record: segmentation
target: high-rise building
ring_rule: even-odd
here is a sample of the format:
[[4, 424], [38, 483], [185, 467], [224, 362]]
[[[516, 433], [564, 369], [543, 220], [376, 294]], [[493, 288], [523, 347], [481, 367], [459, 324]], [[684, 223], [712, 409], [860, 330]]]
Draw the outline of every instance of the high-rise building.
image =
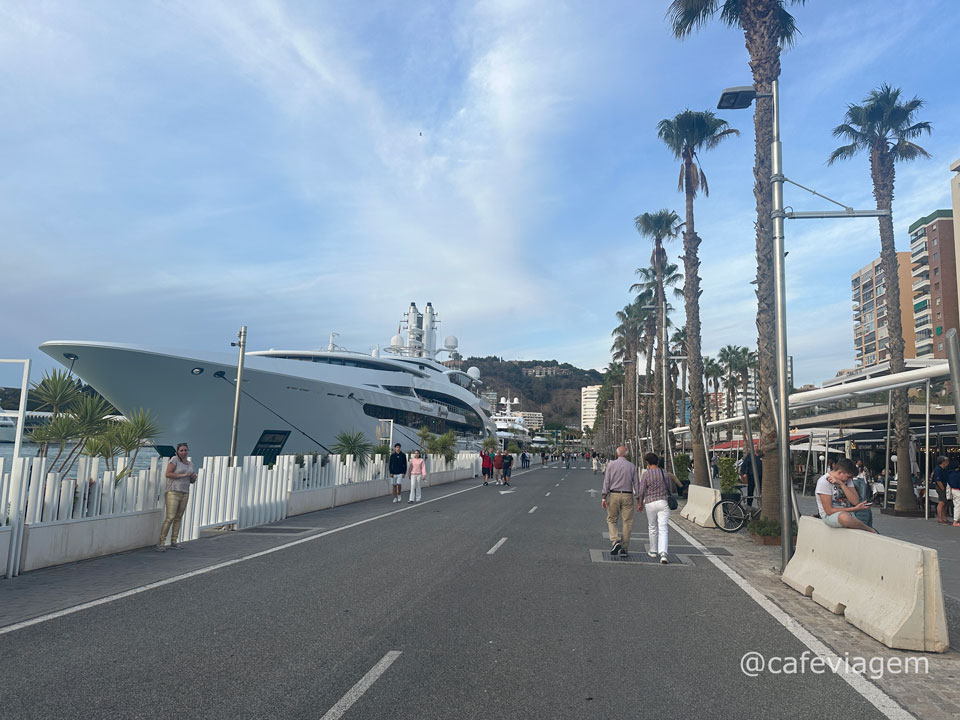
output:
[[917, 358], [946, 358], [945, 343], [945, 332], [951, 328], [957, 329], [959, 324], [958, 311], [957, 262], [954, 238], [953, 211], [947, 209], [935, 211], [911, 224], [909, 228], [912, 266], [912, 304]]
[[[889, 359], [886, 282], [881, 260], [877, 258], [851, 276], [853, 308], [855, 361], [856, 368], [863, 368]], [[911, 274], [911, 252], [897, 252], [900, 311], [905, 358], [916, 358], [915, 332], [913, 309], [914, 280]]]
[[580, 428], [582, 432], [589, 427], [593, 430], [596, 420], [599, 392], [602, 386], [600, 384], [581, 387], [581, 419]]
[[534, 412], [520, 411], [519, 414], [523, 419], [524, 425], [529, 431], [534, 432], [544, 429], [544, 417], [542, 412]]
[[[753, 368], [748, 372], [747, 379], [747, 392], [746, 396], [748, 405], [751, 409], [759, 407], [759, 374], [757, 369]], [[794, 372], [793, 365], [793, 355], [787, 355], [787, 379], [788, 389], [793, 387]], [[738, 407], [734, 409], [734, 416], [742, 415], [742, 408]]]

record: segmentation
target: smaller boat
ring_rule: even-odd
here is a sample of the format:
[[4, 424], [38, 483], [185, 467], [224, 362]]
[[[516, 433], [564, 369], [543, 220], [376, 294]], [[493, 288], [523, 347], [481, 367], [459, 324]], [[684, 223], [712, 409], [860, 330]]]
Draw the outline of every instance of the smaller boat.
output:
[[[0, 416], [0, 443], [14, 443], [16, 436], [16, 423], [12, 418]], [[0, 406], [0, 412], [4, 412], [2, 406]]]

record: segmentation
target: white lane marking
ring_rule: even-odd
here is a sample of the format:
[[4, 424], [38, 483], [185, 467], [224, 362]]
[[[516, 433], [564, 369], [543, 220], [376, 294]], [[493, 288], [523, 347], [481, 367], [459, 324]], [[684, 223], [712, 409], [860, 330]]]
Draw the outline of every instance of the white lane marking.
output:
[[549, 492], [548, 491], [545, 495], [545, 497], [549, 497], [551, 493]]
[[277, 552], [308, 542], [404, 512], [415, 510], [422, 506], [483, 487], [480, 483], [474, 486], [413, 505], [388, 512], [320, 533], [286, 543], [238, 558], [226, 561], [151, 583], [125, 591], [43, 615], [0, 628], [0, 636], [28, 627], [112, 602], [144, 592]]
[[536, 511], [538, 506], [533, 506], [528, 512], [528, 514], [531, 514]]
[[507, 541], [508, 537], [503, 537], [489, 550], [487, 552], [488, 555], [492, 555]]
[[917, 720], [914, 716], [878, 687], [859, 674], [840, 670], [848, 667], [846, 662], [793, 618], [756, 589], [733, 569], [716, 556], [696, 539], [670, 520], [669, 524], [692, 545], [698, 549], [704, 556], [795, 637], [814, 653], [824, 658], [825, 664], [831, 668], [836, 668], [835, 673], [890, 720]]
[[373, 684], [393, 663], [402, 653], [398, 651], [390, 651], [369, 671], [323, 716], [320, 720], [339, 720], [344, 714]]
[[558, 482], [555, 486], [555, 487], [559, 487], [559, 483]]

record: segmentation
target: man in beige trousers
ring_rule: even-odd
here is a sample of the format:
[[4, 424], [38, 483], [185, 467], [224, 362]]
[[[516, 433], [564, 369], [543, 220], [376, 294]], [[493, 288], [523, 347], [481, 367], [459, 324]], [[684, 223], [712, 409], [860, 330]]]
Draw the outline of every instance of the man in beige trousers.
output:
[[[607, 520], [612, 547], [611, 558], [626, 557], [628, 553], [634, 513], [639, 499], [639, 476], [638, 467], [625, 458], [627, 451], [626, 446], [619, 446], [616, 451], [617, 459], [607, 464], [601, 494], [601, 505], [607, 512]], [[618, 519], [622, 521], [622, 532], [618, 525]]]

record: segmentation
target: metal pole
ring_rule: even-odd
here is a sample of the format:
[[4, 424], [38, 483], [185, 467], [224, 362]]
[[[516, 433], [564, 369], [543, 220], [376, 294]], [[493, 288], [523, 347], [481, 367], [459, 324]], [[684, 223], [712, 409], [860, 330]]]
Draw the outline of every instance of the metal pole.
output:
[[925, 474], [924, 489], [924, 515], [925, 519], [929, 519], [929, 490], [930, 468], [930, 395], [931, 385], [929, 377], [926, 382], [925, 425]]
[[775, 79], [772, 83], [773, 126], [771, 181], [773, 206], [772, 211], [775, 273], [777, 349], [777, 385], [779, 402], [778, 445], [779, 453], [781, 501], [780, 515], [781, 523], [781, 572], [785, 569], [792, 555], [791, 506], [789, 495], [792, 490], [789, 474], [789, 408], [787, 374], [786, 301], [785, 284], [784, 220], [782, 150], [780, 131], [779, 84]]
[[661, 298], [662, 306], [662, 358], [661, 367], [663, 404], [662, 423], [662, 430], [664, 454], [664, 467], [673, 471], [673, 459], [669, 449], [667, 410], [668, 405], [667, 390], [667, 366], [668, 344], [667, 315], [667, 305], [664, 292]]
[[247, 330], [247, 326], [242, 326], [238, 335], [239, 342], [231, 344], [239, 347], [238, 365], [236, 381], [235, 401], [233, 414], [232, 431], [230, 447], [230, 462], [232, 467], [235, 461], [237, 440], [242, 382], [242, 378], [244, 363]]
[[707, 427], [705, 420], [701, 417], [701, 428], [703, 437], [705, 458], [706, 462], [706, 467], [711, 489], [714, 489], [714, 481], [710, 459], [709, 442], [708, 440]]
[[890, 475], [890, 446], [891, 424], [891, 393], [889, 390], [887, 402], [888, 406], [888, 411], [886, 435], [885, 460], [884, 485], [884, 489], [883, 508], [886, 509], [888, 505], [888, 491]]
[[[25, 427], [25, 417], [28, 393], [29, 389], [29, 380], [31, 363], [31, 359], [25, 359], [23, 371], [20, 398], [17, 414], [17, 423], [15, 431], [15, 438], [13, 456], [14, 463], [19, 459], [23, 434]], [[11, 480], [13, 477], [13, 471], [11, 471]], [[1, 508], [5, 512], [7, 508]]]
[[[634, 358], [634, 384], [635, 408], [633, 434], [636, 439], [638, 456], [637, 461], [639, 466], [642, 456], [639, 432], [639, 353], [635, 351]], [[639, 335], [638, 337], [638, 347], [639, 345]]]
[[804, 479], [802, 489], [802, 495], [805, 495], [813, 451], [813, 433], [811, 429], [807, 458], [804, 473]]
[[958, 433], [960, 433], [960, 345], [956, 329], [951, 329], [946, 332], [946, 347], [955, 416], [955, 422], [957, 423]]
[[749, 456], [755, 484], [760, 484], [760, 478], [758, 471], [756, 455], [754, 449], [752, 430], [746, 398], [745, 396], [741, 398], [742, 402], [742, 410], [744, 418], [744, 429], [746, 436], [744, 446], [746, 448], [749, 441]]

